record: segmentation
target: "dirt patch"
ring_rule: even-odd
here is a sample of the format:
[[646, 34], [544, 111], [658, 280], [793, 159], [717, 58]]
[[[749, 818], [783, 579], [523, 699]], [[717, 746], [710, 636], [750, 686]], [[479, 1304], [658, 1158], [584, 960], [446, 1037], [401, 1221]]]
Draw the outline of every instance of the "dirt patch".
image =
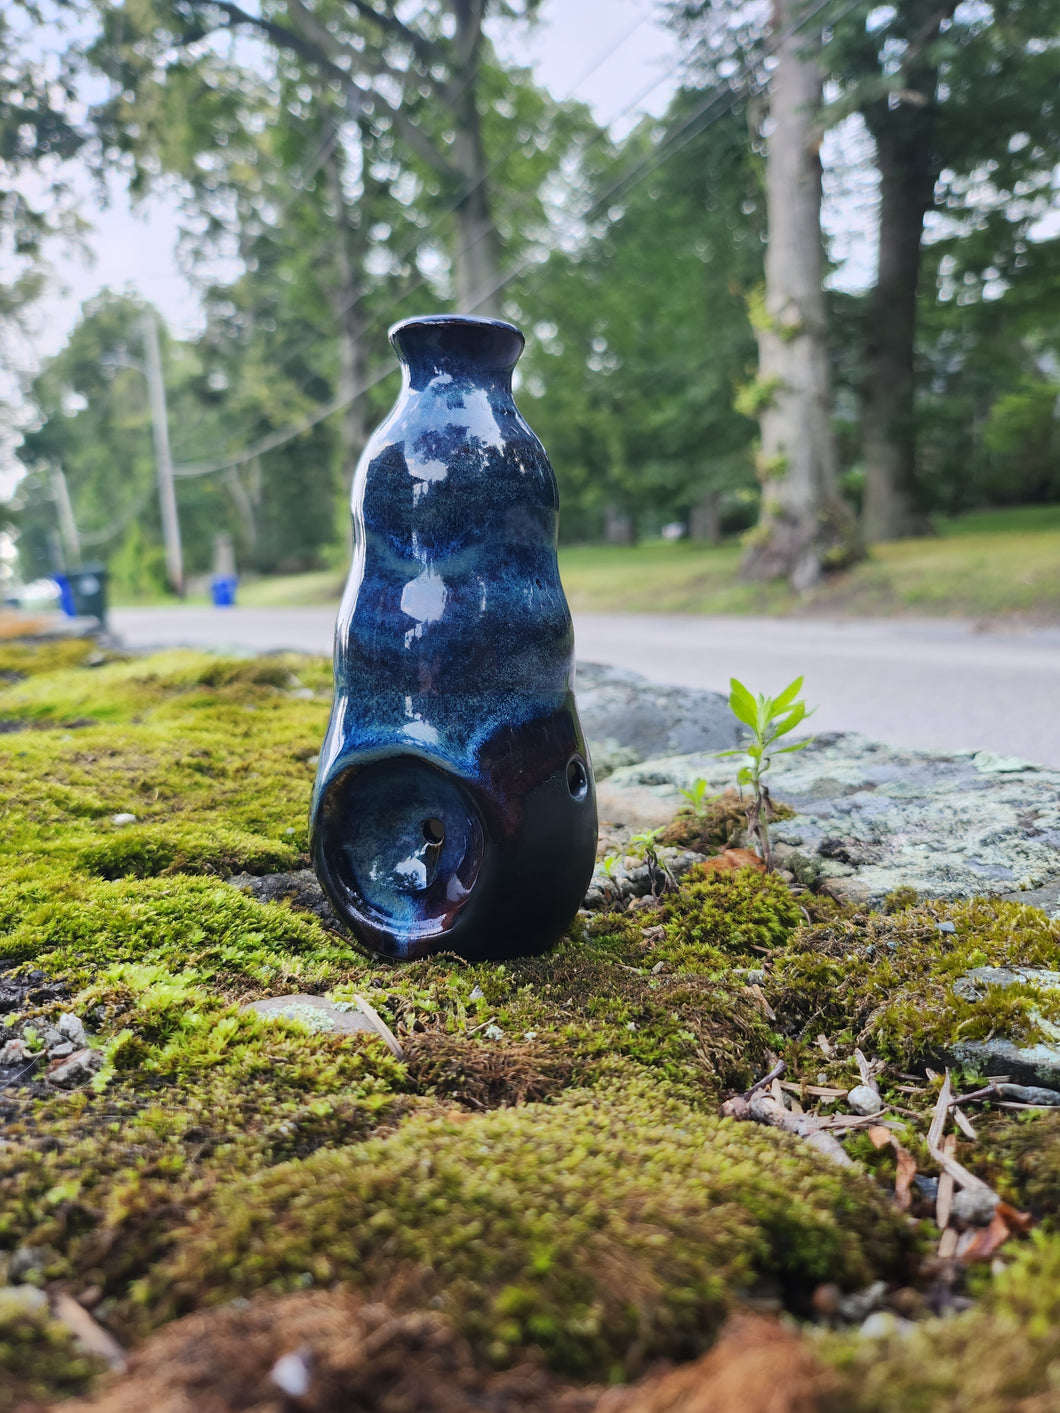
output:
[[632, 1386], [609, 1390], [565, 1384], [532, 1363], [497, 1373], [476, 1367], [467, 1344], [435, 1313], [396, 1314], [383, 1304], [367, 1303], [342, 1290], [306, 1293], [196, 1314], [165, 1328], [133, 1355], [128, 1373], [93, 1400], [61, 1403], [62, 1413], [271, 1413], [347, 1413], [355, 1407], [361, 1413], [547, 1413], [815, 1413], [836, 1380], [816, 1362], [805, 1342], [773, 1320], [744, 1313], [731, 1319], [714, 1350], [692, 1364], [654, 1375]]

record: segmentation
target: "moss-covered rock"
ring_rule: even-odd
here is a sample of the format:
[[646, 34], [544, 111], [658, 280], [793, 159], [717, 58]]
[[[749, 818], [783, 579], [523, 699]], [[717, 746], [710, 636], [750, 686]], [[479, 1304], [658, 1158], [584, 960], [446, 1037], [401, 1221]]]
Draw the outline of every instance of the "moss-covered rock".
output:
[[410, 1121], [390, 1137], [280, 1166], [218, 1194], [209, 1215], [140, 1294], [150, 1307], [168, 1314], [204, 1297], [219, 1301], [266, 1286], [281, 1289], [339, 1280], [396, 1293], [403, 1304], [437, 1307], [456, 1322], [482, 1352], [499, 1361], [523, 1346], [537, 1346], [553, 1366], [582, 1375], [625, 1374], [648, 1358], [688, 1356], [705, 1348], [738, 1292], [772, 1276], [796, 1305], [826, 1276], [855, 1286], [880, 1273], [897, 1274], [909, 1252], [909, 1231], [870, 1182], [836, 1170], [794, 1139], [698, 1114], [651, 1084], [616, 1078], [612, 1088], [569, 1092], [552, 1106], [531, 1105], [461, 1120]]
[[21, 1298], [24, 1291], [0, 1289], [0, 1413], [16, 1413], [31, 1403], [79, 1393], [103, 1370], [103, 1363], [79, 1347], [68, 1329], [51, 1318], [45, 1301], [38, 1307], [29, 1305]]
[[841, 1387], [827, 1404], [828, 1413], [963, 1413], [1051, 1413], [1057, 1406], [1057, 1370], [1060, 1366], [1060, 1236], [1036, 1236], [1001, 1276], [978, 1309], [955, 1318], [933, 1320], [883, 1339], [864, 1340], [856, 1336], [830, 1337], [818, 1350], [842, 1375]]
[[[749, 1290], [802, 1314], [818, 1280], [856, 1286], [877, 1276], [906, 1279], [913, 1232], [889, 1207], [894, 1155], [860, 1137], [846, 1143], [870, 1175], [832, 1169], [799, 1139], [715, 1117], [725, 1091], [744, 1089], [780, 1055], [803, 1086], [849, 1084], [854, 1044], [907, 1069], [981, 1024], [952, 983], [975, 966], [1057, 966], [1058, 928], [1032, 909], [1002, 903], [921, 904], [895, 897], [890, 916], [863, 913], [748, 870], [692, 878], [658, 902], [580, 920], [548, 956], [474, 967], [446, 955], [403, 967], [363, 955], [294, 889], [267, 903], [224, 881], [229, 875], [285, 872], [306, 866], [306, 812], [331, 689], [328, 663], [289, 656], [248, 660], [182, 652], [99, 663], [90, 644], [0, 650], [0, 801], [0, 1033], [35, 1052], [63, 1012], [82, 1019], [103, 1062], [85, 1088], [57, 1093], [40, 1065], [4, 1069], [0, 1094], [0, 1280], [28, 1278], [95, 1294], [95, 1315], [124, 1339], [171, 1314], [242, 1292], [342, 1279], [403, 1309], [437, 1301], [486, 1361], [531, 1348], [576, 1375], [625, 1376], [658, 1354], [681, 1358], [705, 1347], [723, 1314]], [[1056, 1116], [1028, 1123], [994, 1115], [960, 1159], [1051, 1224]], [[57, 1326], [25, 1307], [0, 1328], [0, 1368], [22, 1397], [60, 1395], [83, 1385], [91, 1370]], [[293, 991], [369, 1000], [406, 1048], [399, 1063], [376, 1036], [327, 1034], [244, 1010], [249, 999]], [[990, 1019], [1025, 1039], [1054, 1017], [1046, 999], [1019, 986], [987, 999]], [[907, 1103], [929, 1106], [930, 1086]]]
[[766, 990], [771, 1003], [793, 1028], [812, 1025], [842, 1043], [856, 1043], [905, 1066], [942, 1057], [957, 1044], [999, 1034], [1021, 1045], [1052, 1037], [1047, 1025], [1060, 1022], [1060, 994], [1032, 984], [986, 987], [976, 1000], [954, 984], [978, 967], [1055, 968], [1060, 962], [1060, 921], [1047, 919], [1040, 910], [997, 898], [910, 906], [888, 915], [852, 913], [800, 931], [775, 959]]

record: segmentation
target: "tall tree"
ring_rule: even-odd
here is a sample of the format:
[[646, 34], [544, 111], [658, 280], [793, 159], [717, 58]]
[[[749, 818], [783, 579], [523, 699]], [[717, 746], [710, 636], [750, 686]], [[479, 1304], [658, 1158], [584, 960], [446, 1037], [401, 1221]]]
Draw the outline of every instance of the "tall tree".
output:
[[902, 0], [883, 8], [866, 2], [839, 11], [825, 58], [840, 90], [832, 117], [860, 110], [874, 139], [880, 180], [878, 275], [865, 310], [862, 444], [865, 475], [864, 530], [870, 542], [914, 532], [924, 521], [917, 488], [916, 343], [920, 313], [935, 291], [922, 288], [922, 249], [926, 216], [935, 213], [934, 236], [948, 235], [953, 265], [969, 269], [973, 281], [1017, 279], [1025, 266], [1028, 237], [1046, 202], [1060, 134], [1060, 11], [1051, 0], [1001, 0], [959, 7], [955, 0]]
[[751, 308], [759, 352], [757, 378], [741, 397], [741, 406], [760, 420], [758, 474], [762, 487], [759, 521], [749, 537], [741, 572], [748, 579], [787, 578], [799, 590], [811, 587], [825, 569], [842, 566], [860, 553], [860, 537], [837, 483], [823, 279], [823, 246], [821, 230], [820, 108], [822, 84], [820, 7], [807, 0], [774, 0], [769, 23], [763, 25], [760, 10], [727, 0], [681, 0], [672, 7], [676, 22], [696, 44], [692, 62], [710, 84], [746, 97], [749, 142], [766, 150], [767, 247], [763, 290]]
[[800, 23], [805, 7], [796, 0], [774, 0], [772, 49], [775, 63], [769, 84], [766, 179], [768, 239], [763, 300], [755, 321], [759, 353], [757, 388], [761, 437], [758, 470], [763, 489], [761, 512], [744, 557], [741, 574], [750, 579], [787, 578], [798, 591], [812, 587], [826, 567], [839, 567], [855, 556], [858, 546], [852, 516], [839, 494], [832, 424], [832, 398], [823, 285], [823, 250], [820, 220], [821, 186], [819, 113], [822, 77], [815, 31]]
[[515, 284], [514, 297], [527, 314], [532, 333], [523, 364], [528, 416], [549, 447], [560, 480], [564, 538], [596, 538], [619, 518], [627, 532], [657, 529], [666, 520], [683, 519], [708, 538], [716, 532], [723, 496], [753, 486], [752, 421], [734, 409], [735, 391], [746, 379], [755, 348], [744, 295], [762, 279], [761, 169], [745, 143], [745, 117], [722, 106], [719, 120], [702, 125], [703, 94], [685, 91], [677, 93], [663, 119], [646, 121], [616, 149], [606, 139], [594, 144], [582, 199], [587, 206], [585, 237], [571, 250], [559, 250]]

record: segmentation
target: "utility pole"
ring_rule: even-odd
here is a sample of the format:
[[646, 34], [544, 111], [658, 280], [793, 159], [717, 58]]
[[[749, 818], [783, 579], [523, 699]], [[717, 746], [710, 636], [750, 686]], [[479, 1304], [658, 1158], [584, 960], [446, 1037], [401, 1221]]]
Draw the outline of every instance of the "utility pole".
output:
[[81, 553], [80, 542], [65, 475], [61, 467], [52, 467], [52, 488], [57, 510], [61, 537], [67, 568], [74, 568], [81, 564]]
[[182, 550], [169, 441], [166, 400], [156, 319], [153, 310], [147, 310], [143, 315], [142, 328], [145, 357], [145, 371], [148, 382], [167, 576], [171, 588], [180, 598], [184, 597], [184, 583]]

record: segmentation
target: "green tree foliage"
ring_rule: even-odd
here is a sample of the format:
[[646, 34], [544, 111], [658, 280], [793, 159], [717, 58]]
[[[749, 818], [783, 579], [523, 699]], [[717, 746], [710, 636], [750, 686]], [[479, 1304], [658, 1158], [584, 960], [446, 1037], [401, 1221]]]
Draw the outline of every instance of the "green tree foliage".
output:
[[[40, 294], [46, 275], [41, 249], [49, 234], [77, 235], [78, 227], [59, 164], [79, 150], [85, 137], [72, 117], [75, 104], [74, 82], [79, 56], [74, 44], [64, 44], [63, 22], [69, 7], [61, 0], [40, 4], [33, 0], [9, 0], [0, 7], [0, 363], [13, 364], [9, 334], [18, 326], [28, 305]], [[60, 44], [51, 52], [41, 46], [36, 35], [44, 21], [50, 21]], [[30, 186], [23, 178], [32, 171], [35, 180]]]
[[[142, 593], [160, 592], [165, 584], [146, 378], [139, 363], [140, 322], [145, 307], [133, 298], [105, 292], [88, 303], [64, 350], [46, 363], [30, 388], [40, 414], [40, 428], [26, 434], [20, 456], [30, 473], [20, 487], [15, 509], [24, 575], [53, 572], [62, 566], [56, 539], [55, 474], [60, 469], [65, 476], [84, 557], [109, 559], [120, 590]], [[209, 571], [215, 534], [225, 526], [229, 512], [222, 483], [203, 479], [179, 484], [178, 498], [189, 573]], [[195, 348], [167, 338], [163, 344], [171, 426], [178, 427], [210, 419], [209, 382]]]
[[745, 298], [762, 277], [760, 170], [745, 144], [745, 117], [727, 110], [710, 124], [697, 123], [701, 95], [681, 91], [661, 123], [644, 122], [617, 152], [612, 147], [596, 158], [593, 179], [607, 206], [593, 198], [580, 239], [570, 253], [559, 251], [517, 287], [518, 310], [535, 331], [525, 357], [523, 401], [530, 421], [548, 446], [561, 483], [564, 537], [597, 537], [609, 509], [651, 530], [675, 516], [685, 519], [703, 499], [753, 487], [753, 421], [734, 409], [736, 390], [753, 376], [754, 344]]

